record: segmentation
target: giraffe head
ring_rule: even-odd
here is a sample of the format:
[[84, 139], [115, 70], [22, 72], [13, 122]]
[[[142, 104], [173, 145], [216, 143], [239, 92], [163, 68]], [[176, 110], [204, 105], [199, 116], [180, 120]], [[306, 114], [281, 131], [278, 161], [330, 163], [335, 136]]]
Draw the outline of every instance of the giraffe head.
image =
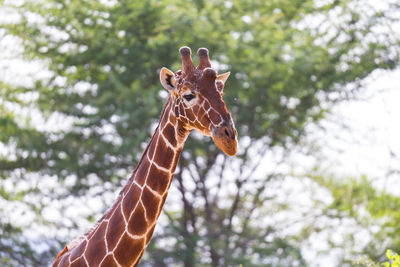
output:
[[218, 147], [227, 155], [232, 156], [237, 153], [237, 132], [229, 112], [222, 97], [224, 85], [230, 73], [226, 73], [218, 75], [216, 71], [211, 68], [211, 64], [207, 48], [200, 48], [197, 52], [199, 59], [199, 63], [197, 67], [194, 66], [191, 56], [191, 51], [189, 47], [182, 47], [179, 51], [182, 57], [182, 70], [179, 70], [174, 73], [166, 68], [162, 68], [160, 74], [160, 79], [164, 88], [168, 90], [173, 102], [173, 110], [177, 119], [182, 123], [183, 127], [187, 130], [197, 130], [207, 136], [211, 136]]

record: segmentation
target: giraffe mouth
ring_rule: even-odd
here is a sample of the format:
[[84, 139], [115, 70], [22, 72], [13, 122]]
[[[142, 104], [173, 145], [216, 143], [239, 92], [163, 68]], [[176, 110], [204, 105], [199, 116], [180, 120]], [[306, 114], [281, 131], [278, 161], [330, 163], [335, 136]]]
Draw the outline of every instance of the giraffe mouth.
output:
[[233, 156], [236, 155], [238, 147], [237, 144], [237, 132], [233, 125], [227, 126], [228, 125], [224, 125], [220, 127], [218, 127], [213, 129], [212, 134], [212, 138], [219, 149], [220, 149], [226, 154], [229, 156]]

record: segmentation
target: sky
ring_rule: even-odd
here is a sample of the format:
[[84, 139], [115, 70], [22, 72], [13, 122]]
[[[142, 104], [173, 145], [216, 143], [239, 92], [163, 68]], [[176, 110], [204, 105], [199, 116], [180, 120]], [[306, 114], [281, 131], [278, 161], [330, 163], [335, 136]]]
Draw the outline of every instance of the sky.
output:
[[[308, 138], [309, 142], [320, 147], [320, 155], [303, 158], [310, 169], [317, 164], [320, 173], [331, 175], [337, 179], [355, 178], [360, 179], [364, 174], [373, 186], [386, 192], [399, 196], [400, 180], [399, 174], [388, 175], [389, 170], [400, 170], [400, 69], [392, 71], [375, 70], [364, 82], [365, 86], [358, 95], [356, 99], [340, 103], [334, 107], [330, 115], [320, 123], [320, 128], [310, 124]], [[337, 266], [337, 259], [345, 252], [338, 249], [328, 250], [329, 246], [326, 242], [327, 236], [331, 235], [331, 240], [340, 245], [343, 241], [343, 236], [352, 235], [359, 248], [367, 245], [371, 237], [369, 232], [358, 227], [356, 221], [346, 220], [337, 225], [333, 222], [334, 232], [324, 231], [313, 234], [308, 245], [303, 248], [304, 256], [312, 261], [312, 266]], [[326, 195], [319, 197], [321, 201], [328, 203], [332, 201]], [[326, 254], [318, 255], [317, 251], [326, 248]], [[306, 195], [305, 199], [313, 197], [312, 195]]]
[[[387, 177], [387, 170], [392, 169], [400, 170], [400, 107], [399, 103], [400, 97], [400, 69], [392, 71], [375, 70], [365, 81], [365, 87], [358, 96], [358, 100], [345, 101], [334, 107], [332, 113], [322, 124], [327, 129], [320, 133], [316, 129], [316, 135], [320, 139], [319, 143], [326, 146], [323, 151], [327, 159], [326, 165], [335, 166], [334, 172], [345, 175], [367, 175], [383, 189], [397, 195], [400, 193], [393, 184], [400, 185], [398, 176]], [[386, 178], [379, 182], [382, 177]]]

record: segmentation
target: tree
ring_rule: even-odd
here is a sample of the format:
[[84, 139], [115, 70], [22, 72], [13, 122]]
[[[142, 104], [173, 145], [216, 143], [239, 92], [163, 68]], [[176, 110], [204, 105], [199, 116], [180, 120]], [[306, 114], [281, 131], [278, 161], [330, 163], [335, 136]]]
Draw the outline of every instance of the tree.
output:
[[[103, 195], [104, 207], [110, 205], [110, 198], [105, 198], [105, 191], [116, 191], [138, 160], [166, 97], [159, 90], [157, 71], [163, 66], [176, 70], [181, 66], [177, 49], [183, 45], [208, 47], [214, 60], [218, 62], [219, 72], [229, 71], [233, 74], [227, 83], [224, 98], [233, 115], [239, 134], [241, 150], [235, 159], [227, 159], [210, 140], [194, 135], [186, 145], [165, 211], [164, 227], [158, 230], [142, 264], [166, 265], [173, 262], [185, 265], [243, 266], [305, 264], [296, 239], [280, 234], [278, 227], [267, 224], [265, 217], [274, 213], [275, 196], [268, 192], [269, 185], [283, 177], [280, 172], [263, 168], [260, 164], [268, 151], [280, 151], [282, 158], [301, 140], [306, 125], [317, 121], [324, 116], [324, 105], [338, 101], [356, 92], [347, 89], [349, 84], [356, 88], [360, 81], [377, 68], [391, 69], [398, 66], [398, 41], [384, 31], [374, 32], [375, 27], [384, 26], [391, 20], [391, 10], [400, 8], [395, 4], [385, 12], [381, 11], [363, 12], [363, 1], [333, 1], [324, 5], [308, 1], [255, 1], [237, 0], [224, 2], [210, 1], [94, 1], [43, 0], [34, 2], [24, 1], [19, 5], [7, 3], [8, 7], [18, 10], [21, 17], [18, 23], [4, 25], [3, 34], [16, 36], [23, 47], [24, 59], [40, 61], [49, 71], [49, 78], [36, 80], [31, 86], [19, 86], [3, 83], [1, 89], [0, 141], [8, 151], [0, 160], [1, 192], [3, 203], [22, 203], [35, 213], [34, 223], [53, 230], [53, 236], [45, 238], [51, 242], [59, 239], [60, 247], [78, 231], [64, 232], [53, 229], [74, 229], [88, 225], [69, 211], [71, 195], [84, 203], [90, 197]], [[18, 107], [28, 107], [48, 121], [57, 116], [67, 125], [60, 129], [40, 129], [30, 120], [33, 116], [24, 116], [17, 113]], [[32, 183], [26, 190], [7, 190], [5, 183], [40, 181], [45, 178], [55, 184], [45, 189]], [[48, 221], [42, 211], [53, 202], [62, 211], [63, 221]], [[27, 236], [24, 232], [12, 232], [17, 228], [9, 216], [2, 216], [1, 223], [13, 229], [1, 246], [13, 239]], [[16, 263], [22, 252], [16, 250], [1, 252], [0, 257]], [[36, 265], [37, 251], [27, 252], [27, 264]], [[94, 210], [81, 213], [91, 222], [98, 216]], [[339, 19], [337, 25], [328, 21], [333, 15]]]
[[[332, 248], [339, 248], [347, 251], [340, 261], [340, 265], [352, 264], [359, 263], [368, 266], [368, 262], [383, 262], [389, 254], [386, 249], [390, 248], [397, 252], [400, 246], [400, 241], [398, 236], [399, 228], [398, 223], [400, 214], [397, 208], [400, 198], [383, 191], [375, 188], [366, 176], [355, 178], [342, 179], [337, 177], [329, 177], [316, 174], [308, 176], [311, 180], [329, 192], [332, 199], [328, 204], [318, 208], [320, 215], [313, 218], [311, 223], [304, 228], [302, 234], [303, 238], [313, 233], [323, 232], [327, 234], [329, 243]], [[344, 231], [341, 241], [334, 241], [334, 233], [340, 231]], [[392, 258], [388, 259], [395, 260], [395, 253]], [[325, 220], [328, 216], [331, 220]], [[346, 232], [343, 228], [347, 228]]]

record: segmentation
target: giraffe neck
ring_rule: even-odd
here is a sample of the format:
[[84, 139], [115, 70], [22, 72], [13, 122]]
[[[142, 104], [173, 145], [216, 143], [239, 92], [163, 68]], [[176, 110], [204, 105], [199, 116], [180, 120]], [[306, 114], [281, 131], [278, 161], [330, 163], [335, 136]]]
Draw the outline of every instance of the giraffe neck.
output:
[[138, 165], [134, 172], [121, 191], [118, 198], [114, 204], [88, 233], [72, 244], [67, 245], [57, 258], [53, 266], [69, 266], [76, 263], [91, 266], [133, 266], [137, 264], [149, 242], [167, 196], [183, 145], [189, 133], [176, 118], [172, 106], [173, 101], [169, 99], [162, 113], [160, 122]]

